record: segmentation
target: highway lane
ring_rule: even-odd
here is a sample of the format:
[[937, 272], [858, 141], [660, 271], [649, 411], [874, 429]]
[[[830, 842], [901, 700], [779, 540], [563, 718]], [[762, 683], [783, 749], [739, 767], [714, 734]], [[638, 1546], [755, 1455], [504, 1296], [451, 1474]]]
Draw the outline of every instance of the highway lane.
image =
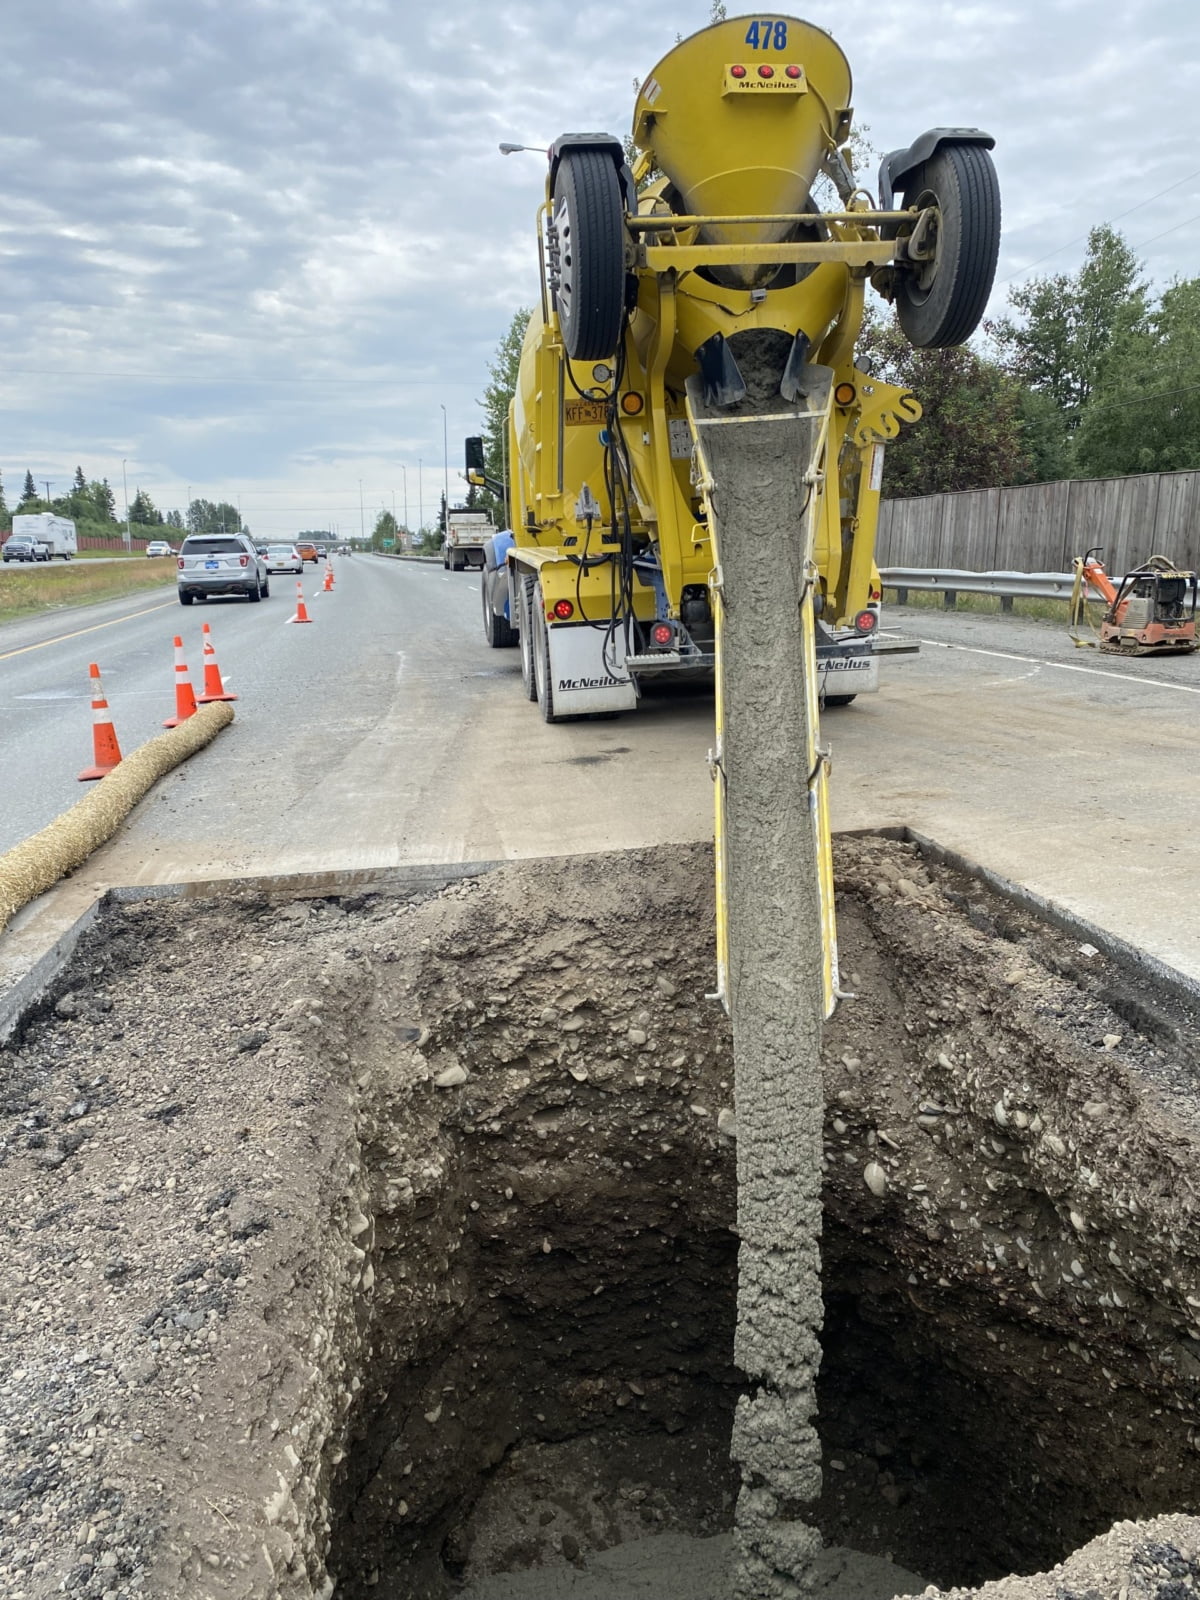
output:
[[[83, 793], [77, 774], [91, 759], [89, 662], [97, 661], [122, 749], [128, 751], [161, 731], [163, 721], [174, 713], [173, 637], [183, 636], [195, 685], [202, 683], [201, 622], [210, 622], [222, 668], [234, 680], [247, 675], [271, 698], [286, 697], [288, 650], [283, 624], [294, 608], [295, 581], [280, 583], [276, 576], [270, 599], [255, 606], [236, 598], [183, 609], [173, 589], [26, 619], [0, 629], [0, 742], [6, 773], [18, 775], [16, 791], [0, 818], [0, 849], [43, 827]], [[318, 581], [309, 569], [305, 590], [314, 591]]]
[[[239, 689], [238, 720], [210, 749], [157, 787], [119, 836], [71, 880], [75, 900], [109, 884], [571, 853], [711, 836], [712, 788], [705, 758], [711, 742], [711, 698], [705, 691], [655, 698], [621, 719], [546, 726], [521, 694], [517, 651], [490, 651], [479, 627], [478, 576], [360, 556], [337, 564], [338, 588], [315, 602], [313, 628], [284, 627], [290, 608], [282, 593], [264, 606], [227, 605], [134, 618], [114, 659], [113, 702], [153, 730], [170, 708], [170, 637], [182, 618], [197, 638], [201, 617], [212, 620], [223, 665]], [[832, 750], [835, 824], [842, 829], [907, 823], [1200, 976], [1200, 926], [1192, 911], [1200, 848], [1190, 823], [1200, 789], [1200, 660], [1112, 662], [1073, 648], [1060, 628], [1004, 618], [894, 610], [891, 621], [926, 641], [921, 654], [885, 663], [883, 693], [827, 715], [823, 733]], [[82, 671], [97, 649], [83, 642], [54, 648], [49, 686], [79, 694], [72, 707], [57, 704], [59, 736], [69, 709], [72, 749], [59, 763], [57, 794], [70, 801], [87, 731]], [[56, 704], [35, 700], [5, 714], [33, 723]]]

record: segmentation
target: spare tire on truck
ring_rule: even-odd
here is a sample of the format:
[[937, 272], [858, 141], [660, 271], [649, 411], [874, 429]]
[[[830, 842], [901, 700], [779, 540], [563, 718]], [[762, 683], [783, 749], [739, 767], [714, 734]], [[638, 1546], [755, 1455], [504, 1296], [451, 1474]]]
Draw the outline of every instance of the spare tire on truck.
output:
[[554, 284], [554, 299], [566, 352], [571, 360], [598, 360], [612, 355], [619, 345], [624, 315], [625, 271], [624, 248], [624, 205], [619, 172], [607, 148], [583, 148], [565, 150], [558, 160], [553, 189], [552, 223], [557, 251], [557, 272]]
[[936, 207], [932, 256], [896, 270], [895, 299], [900, 325], [911, 343], [920, 349], [962, 345], [976, 329], [989, 299], [997, 263], [1000, 239], [1000, 196], [996, 171], [989, 151], [981, 145], [947, 143], [942, 144], [921, 164], [903, 176], [904, 206]]

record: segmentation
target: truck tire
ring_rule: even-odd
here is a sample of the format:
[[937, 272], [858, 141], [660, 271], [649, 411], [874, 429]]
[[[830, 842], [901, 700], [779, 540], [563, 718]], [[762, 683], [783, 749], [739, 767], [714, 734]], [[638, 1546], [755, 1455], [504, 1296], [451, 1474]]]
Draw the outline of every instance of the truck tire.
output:
[[513, 628], [505, 617], [497, 615], [493, 609], [488, 582], [489, 575], [485, 567], [481, 579], [481, 589], [485, 640], [491, 648], [509, 648], [519, 643], [519, 631]]
[[563, 720], [554, 712], [553, 689], [548, 631], [545, 615], [545, 608], [540, 584], [535, 584], [532, 591], [531, 604], [533, 613], [532, 648], [537, 703], [543, 719], [549, 725]]
[[854, 693], [847, 695], [826, 695], [823, 701], [824, 707], [842, 707], [847, 706], [853, 702], [857, 697]]
[[990, 152], [979, 145], [942, 145], [905, 180], [904, 204], [936, 205], [941, 213], [935, 259], [924, 268], [897, 270], [895, 298], [900, 325], [912, 345], [920, 349], [962, 345], [977, 328], [991, 292], [1000, 244], [1000, 199], [998, 181]]
[[521, 651], [522, 684], [527, 700], [534, 702], [537, 698], [536, 677], [533, 660], [534, 640], [533, 611], [533, 595], [536, 590], [536, 583], [532, 576], [523, 573], [518, 579], [519, 646]]
[[558, 248], [558, 274], [555, 289], [555, 303], [566, 352], [572, 360], [596, 360], [613, 355], [620, 341], [625, 302], [624, 207], [618, 172], [610, 154], [599, 150], [578, 149], [563, 154], [556, 173], [552, 213]]

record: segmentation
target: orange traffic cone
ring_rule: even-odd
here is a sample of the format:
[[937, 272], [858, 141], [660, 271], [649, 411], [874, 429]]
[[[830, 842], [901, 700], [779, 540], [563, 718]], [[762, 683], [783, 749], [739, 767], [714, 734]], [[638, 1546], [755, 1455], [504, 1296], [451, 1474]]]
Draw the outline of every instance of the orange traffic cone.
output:
[[303, 595], [302, 581], [297, 581], [297, 609], [295, 614], [288, 620], [293, 623], [308, 623], [312, 621], [307, 612]]
[[164, 728], [173, 728], [196, 713], [197, 701], [186, 664], [183, 658], [183, 644], [180, 636], [174, 636], [175, 662], [175, 693], [176, 707], [175, 716], [163, 722]]
[[92, 700], [94, 764], [79, 774], [79, 781], [87, 781], [102, 778], [115, 769], [122, 759], [117, 737], [102, 686], [100, 668], [93, 662], [89, 667]]
[[202, 625], [203, 643], [203, 657], [204, 677], [203, 692], [197, 699], [197, 704], [206, 704], [219, 701], [234, 701], [239, 697], [225, 689], [212, 642], [210, 626], [206, 623]]
[[331, 592], [334, 586], [334, 576], [332, 566], [327, 566], [324, 579], [323, 592]]

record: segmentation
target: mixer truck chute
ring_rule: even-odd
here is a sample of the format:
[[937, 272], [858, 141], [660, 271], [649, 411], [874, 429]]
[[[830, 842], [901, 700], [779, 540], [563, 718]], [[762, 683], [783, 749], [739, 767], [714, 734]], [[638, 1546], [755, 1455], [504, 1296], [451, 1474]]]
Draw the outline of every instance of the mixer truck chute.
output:
[[[630, 153], [610, 134], [567, 134], [552, 144], [539, 235], [543, 291], [526, 330], [505, 444], [511, 541], [492, 541], [484, 577], [485, 630], [494, 645], [520, 640], [523, 690], [547, 720], [628, 709], [652, 677], [714, 673], [718, 995], [732, 1013], [738, 1137], [739, 1320], [734, 1354], [753, 1386], [739, 1401], [732, 1450], [743, 1469], [736, 1527], [738, 1600], [801, 1596], [815, 1539], [803, 1510], [820, 1486], [819, 1448], [814, 1428], [822, 1148], [821, 1024], [838, 997], [826, 754], [819, 737], [819, 694], [845, 699], [874, 683], [881, 587], [873, 549], [885, 443], [921, 413], [914, 397], [854, 366], [867, 282], [896, 303], [902, 329], [919, 346], [960, 343], [975, 329], [991, 287], [999, 244], [999, 205], [987, 134], [937, 129], [887, 160], [882, 204], [857, 187], [848, 162], [851, 75], [839, 46], [821, 29], [787, 16], [725, 19], [678, 43], [640, 85]], [[813, 184], [823, 172], [837, 189], [839, 209], [819, 209]]]

